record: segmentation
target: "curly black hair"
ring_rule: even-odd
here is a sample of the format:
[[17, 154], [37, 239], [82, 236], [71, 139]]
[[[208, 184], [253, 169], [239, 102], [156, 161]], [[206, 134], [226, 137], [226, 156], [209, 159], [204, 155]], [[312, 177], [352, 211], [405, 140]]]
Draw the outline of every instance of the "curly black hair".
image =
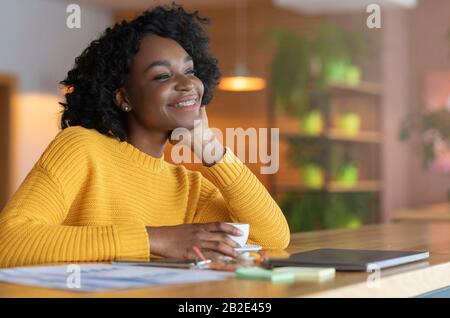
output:
[[76, 58], [74, 67], [68, 72], [67, 77], [59, 83], [66, 87], [65, 103], [60, 103], [64, 108], [61, 119], [61, 129], [71, 126], [82, 126], [86, 128], [93, 128], [105, 135], [117, 137], [122, 141], [127, 140], [127, 130], [126, 113], [116, 106], [113, 99], [114, 92], [125, 84], [127, 75], [131, 68], [134, 57], [139, 50], [142, 38], [151, 33], [174, 40], [181, 45], [193, 59], [196, 71], [196, 76], [203, 82], [204, 90], [202, 105], [208, 105], [212, 99], [214, 87], [218, 84], [221, 75], [218, 65], [218, 61], [209, 51], [209, 45], [210, 39], [202, 25], [209, 23], [210, 19], [198, 16], [198, 11], [187, 13], [183, 7], [173, 2], [171, 5], [159, 6], [144, 12], [133, 20], [128, 22], [124, 20], [105, 30], [99, 38], [91, 42], [89, 46]]

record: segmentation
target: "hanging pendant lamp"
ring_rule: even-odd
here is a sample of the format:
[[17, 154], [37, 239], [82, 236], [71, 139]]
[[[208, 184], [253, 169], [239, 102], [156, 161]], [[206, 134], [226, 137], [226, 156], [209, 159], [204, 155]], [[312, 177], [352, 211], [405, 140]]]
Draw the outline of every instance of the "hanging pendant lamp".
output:
[[245, 44], [246, 38], [246, 0], [235, 0], [236, 6], [236, 65], [234, 71], [231, 76], [222, 78], [218, 87], [219, 89], [229, 91], [255, 91], [264, 89], [266, 86], [266, 82], [263, 78], [251, 76], [248, 71], [247, 66], [243, 57], [246, 50]]

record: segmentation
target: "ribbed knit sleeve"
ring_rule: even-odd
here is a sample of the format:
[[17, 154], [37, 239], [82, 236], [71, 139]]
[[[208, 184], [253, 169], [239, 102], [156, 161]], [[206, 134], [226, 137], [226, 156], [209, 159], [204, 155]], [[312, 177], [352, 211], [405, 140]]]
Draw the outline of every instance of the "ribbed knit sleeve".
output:
[[237, 223], [250, 223], [249, 243], [260, 244], [264, 249], [279, 250], [285, 249], [288, 245], [290, 240], [290, 231], [286, 220], [281, 210], [264, 186], [251, 171], [235, 155], [228, 147], [222, 160], [211, 167], [205, 169], [211, 182], [204, 178], [199, 199], [198, 209], [193, 222], [231, 221]]
[[[45, 264], [67, 262], [83, 262], [110, 261], [116, 259], [139, 260], [147, 260], [149, 256], [149, 243], [144, 224], [134, 223], [119, 225], [89, 226], [75, 226], [63, 225], [74, 195], [82, 184], [88, 170], [83, 154], [83, 147], [77, 147], [76, 142], [67, 135], [63, 142], [54, 141], [33, 168], [0, 214], [0, 267], [6, 267], [39, 264]], [[62, 182], [59, 178], [66, 178]]]

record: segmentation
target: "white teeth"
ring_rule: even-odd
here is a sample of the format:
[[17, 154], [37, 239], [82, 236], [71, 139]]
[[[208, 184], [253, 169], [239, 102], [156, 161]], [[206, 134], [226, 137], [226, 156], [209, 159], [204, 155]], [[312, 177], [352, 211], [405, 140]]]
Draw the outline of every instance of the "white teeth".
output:
[[175, 104], [176, 107], [182, 107], [191, 106], [195, 104], [196, 102], [196, 100], [188, 100], [190, 101], [186, 101], [178, 103]]

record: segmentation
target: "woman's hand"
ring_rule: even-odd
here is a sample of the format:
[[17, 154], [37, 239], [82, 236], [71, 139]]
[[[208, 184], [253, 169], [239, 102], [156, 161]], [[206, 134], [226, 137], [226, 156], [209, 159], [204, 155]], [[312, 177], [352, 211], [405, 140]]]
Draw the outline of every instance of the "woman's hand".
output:
[[196, 121], [194, 128], [190, 130], [190, 134], [189, 138], [184, 138], [181, 140], [173, 139], [172, 134], [169, 139], [169, 142], [174, 145], [184, 145], [191, 149], [197, 157], [201, 159], [204, 165], [211, 165], [223, 158], [225, 151], [225, 149], [209, 127], [208, 118], [206, 112], [205, 106], [201, 106], [199, 110], [201, 114], [201, 120]]
[[174, 226], [154, 227], [146, 227], [150, 242], [151, 254], [169, 258], [188, 259], [196, 259], [198, 257], [193, 250], [193, 246], [197, 246], [201, 250], [205, 257], [214, 259], [221, 255], [233, 257], [237, 257], [237, 253], [233, 249], [239, 245], [227, 236], [227, 234], [238, 236], [242, 235], [240, 230], [231, 225], [224, 222], [213, 222], [215, 223], [193, 224], [186, 224]]

